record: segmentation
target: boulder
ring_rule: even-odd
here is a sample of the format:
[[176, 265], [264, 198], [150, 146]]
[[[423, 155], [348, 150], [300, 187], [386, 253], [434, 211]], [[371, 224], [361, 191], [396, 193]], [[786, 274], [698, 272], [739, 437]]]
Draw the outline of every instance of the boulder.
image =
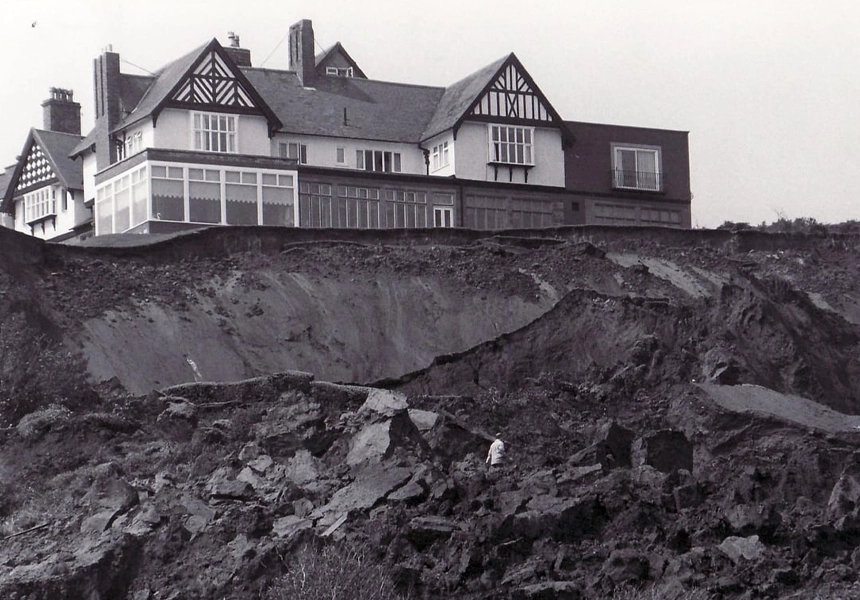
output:
[[400, 393], [382, 389], [373, 388], [369, 392], [366, 401], [359, 410], [359, 415], [364, 415], [369, 413], [377, 417], [392, 418], [408, 410], [408, 404], [406, 396]]
[[495, 531], [495, 537], [500, 540], [520, 537], [533, 540], [549, 536], [557, 542], [572, 543], [586, 536], [598, 533], [608, 518], [605, 509], [597, 497], [592, 495], [575, 498], [562, 498], [548, 497], [543, 501], [529, 501], [533, 508], [505, 517]]
[[186, 511], [187, 515], [184, 522], [185, 527], [193, 536], [204, 530], [215, 517], [217, 513], [206, 503], [194, 496], [186, 495], [181, 502]]
[[614, 468], [631, 466], [631, 450], [634, 439], [634, 433], [630, 430], [621, 426], [617, 422], [613, 421], [603, 425], [599, 428], [595, 442], [597, 460], [604, 470], [610, 470]]
[[291, 458], [287, 461], [285, 475], [288, 480], [300, 487], [302, 487], [319, 479], [319, 471], [317, 465], [317, 461], [309, 451], [305, 450], [300, 450]]
[[352, 511], [365, 511], [370, 509], [385, 498], [390, 492], [400, 487], [411, 478], [412, 472], [408, 469], [396, 467], [385, 467], [380, 464], [366, 469], [359, 473], [355, 481], [338, 490], [326, 505], [314, 511], [313, 515], [316, 519], [324, 514], [339, 513], [348, 513]]
[[178, 441], [187, 441], [191, 439], [198, 423], [197, 410], [196, 405], [182, 398], [171, 398], [166, 409], [158, 415], [157, 420], [158, 425], [168, 439], [172, 439]]
[[448, 539], [454, 532], [459, 530], [459, 526], [454, 522], [442, 517], [430, 516], [420, 516], [412, 519], [409, 523], [406, 535], [407, 539], [420, 551], [424, 550], [437, 540], [442, 539]]
[[773, 535], [783, 520], [781, 514], [773, 502], [738, 504], [725, 511], [725, 518], [733, 533], [742, 536], [749, 536], [755, 534], [767, 538]]
[[313, 520], [293, 515], [289, 515], [273, 521], [272, 532], [275, 537], [288, 538], [301, 531], [313, 527]]
[[603, 572], [613, 583], [616, 586], [631, 584], [636, 584], [647, 579], [650, 571], [650, 563], [649, 558], [634, 550], [628, 549], [619, 549], [611, 552], [603, 567]]
[[860, 453], [856, 453], [850, 457], [839, 478], [831, 491], [828, 501], [825, 514], [831, 523], [855, 512], [860, 496]]
[[649, 465], [664, 473], [670, 473], [683, 469], [692, 472], [693, 468], [693, 445], [681, 431], [663, 430], [636, 441], [633, 448], [633, 461], [635, 465]]
[[352, 438], [346, 460], [347, 464], [354, 468], [362, 465], [378, 463], [392, 454], [399, 447], [408, 449], [410, 454], [422, 456], [430, 453], [430, 449], [423, 437], [404, 409], [392, 417], [368, 423]]
[[731, 559], [734, 564], [740, 564], [744, 562], [754, 562], [760, 560], [763, 556], [765, 552], [765, 547], [759, 539], [759, 536], [755, 535], [748, 537], [727, 537], [717, 548]]
[[424, 433], [432, 429], [440, 418], [438, 413], [424, 410], [408, 408], [408, 414], [410, 418], [419, 430]]
[[206, 485], [206, 490], [212, 499], [249, 500], [255, 496], [253, 487], [246, 481], [241, 481], [232, 477], [232, 469], [223, 467], [216, 470], [209, 479]]
[[264, 420], [254, 426], [253, 432], [255, 440], [264, 453], [276, 458], [291, 458], [299, 449], [305, 449], [318, 456], [324, 453], [331, 445], [336, 437], [335, 433], [326, 429], [325, 414], [322, 410], [320, 404], [305, 397], [301, 392], [293, 393], [293, 402], [278, 406], [269, 410]]

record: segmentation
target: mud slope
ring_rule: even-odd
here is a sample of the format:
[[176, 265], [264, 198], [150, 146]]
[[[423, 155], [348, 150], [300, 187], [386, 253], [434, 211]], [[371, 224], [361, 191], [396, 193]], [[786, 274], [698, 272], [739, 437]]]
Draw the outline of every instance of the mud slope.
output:
[[459, 351], [526, 324], [550, 308], [559, 296], [552, 286], [540, 283], [519, 268], [516, 255], [481, 248], [465, 251], [455, 246], [384, 245], [328, 241], [281, 245], [273, 248], [231, 248], [215, 256], [194, 245], [194, 236], [186, 253], [160, 253], [158, 244], [124, 245], [120, 256], [115, 249], [50, 247], [51, 255], [28, 271], [29, 286], [12, 291], [21, 301], [6, 308], [12, 315], [25, 310], [30, 321], [43, 321], [36, 329], [64, 340], [64, 349], [83, 362], [89, 382], [112, 381], [133, 394], [188, 381], [227, 381], [295, 369], [309, 371], [331, 381], [364, 381], [397, 375], [428, 365], [439, 352]]
[[[727, 384], [749, 383], [781, 392], [806, 396], [844, 413], [860, 414], [860, 330], [843, 316], [814, 302], [791, 281], [768, 274], [762, 280], [745, 269], [734, 269], [731, 260], [705, 269], [694, 264], [653, 258], [619, 260], [617, 255], [607, 254], [607, 263], [626, 265], [626, 272], [615, 275], [629, 291], [626, 296], [600, 294], [593, 290], [573, 290], [545, 315], [520, 329], [462, 353], [439, 357], [431, 367], [383, 384], [410, 393], [472, 394], [484, 390], [515, 390], [527, 387], [534, 378], [547, 377], [573, 384], [594, 379], [631, 392], [647, 387], [663, 388], [683, 382], [710, 381]], [[672, 288], [664, 297], [652, 297], [668, 282]]]

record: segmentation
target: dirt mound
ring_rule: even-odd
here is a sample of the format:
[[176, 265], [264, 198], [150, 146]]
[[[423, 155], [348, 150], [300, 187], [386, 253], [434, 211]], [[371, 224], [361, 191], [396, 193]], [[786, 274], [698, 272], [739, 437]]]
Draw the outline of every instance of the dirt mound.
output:
[[[470, 232], [292, 232], [234, 227], [163, 239], [126, 239], [91, 247], [50, 246], [0, 231], [9, 259], [0, 267], [1, 411], [8, 428], [0, 429], [0, 596], [11, 598], [262, 598], [314, 538], [334, 549], [364, 544], [400, 590], [417, 598], [609, 598], [623, 588], [650, 588], [667, 597], [748, 598], [856, 597], [860, 564], [858, 351], [858, 246], [856, 238], [585, 228], [493, 235]], [[497, 431], [506, 443], [508, 464], [490, 471], [483, 461]]]

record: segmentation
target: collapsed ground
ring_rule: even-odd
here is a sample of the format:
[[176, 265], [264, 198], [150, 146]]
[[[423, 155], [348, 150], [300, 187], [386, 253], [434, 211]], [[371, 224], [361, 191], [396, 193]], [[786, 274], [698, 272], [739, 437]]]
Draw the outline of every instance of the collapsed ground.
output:
[[[2, 452], [0, 463], [0, 514], [5, 538], [0, 558], [0, 587], [7, 598], [238, 598], [264, 594], [304, 541], [323, 534], [330, 545], [366, 541], [401, 589], [419, 597], [481, 598], [516, 597], [604, 598], [625, 586], [660, 589], [668, 597], [808, 597], [809, 590], [853, 598], [860, 559], [860, 455], [854, 454], [860, 437], [858, 237], [847, 235], [785, 235], [582, 228], [497, 236], [468, 233], [366, 234], [321, 232], [297, 240], [275, 232], [236, 228], [156, 240], [101, 242], [102, 247], [44, 246], [3, 231], [7, 261], [0, 269]], [[502, 472], [488, 472], [482, 462], [494, 433], [501, 432], [512, 460]]]

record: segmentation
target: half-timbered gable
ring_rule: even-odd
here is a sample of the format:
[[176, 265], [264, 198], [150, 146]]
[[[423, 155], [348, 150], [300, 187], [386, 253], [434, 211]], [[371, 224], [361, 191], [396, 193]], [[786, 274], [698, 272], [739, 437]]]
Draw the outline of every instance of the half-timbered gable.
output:
[[127, 130], [142, 120], [150, 118], [153, 128], [157, 128], [159, 119], [166, 110], [198, 111], [209, 114], [222, 114], [258, 116], [266, 120], [268, 136], [281, 127], [281, 123], [241, 70], [217, 40], [213, 39], [206, 45], [173, 62], [159, 71], [139, 103], [114, 129], [115, 134]]
[[15, 187], [15, 193], [22, 193], [35, 186], [40, 186], [50, 182], [56, 181], [57, 177], [55, 172], [50, 163], [47, 156], [35, 139], [32, 139], [29, 150], [23, 163]]
[[83, 183], [80, 167], [67, 156], [82, 137], [78, 135], [32, 129], [28, 135], [19, 161], [12, 171], [8, 181], [0, 210], [13, 216], [14, 226], [17, 230], [50, 239], [66, 234], [88, 218], [82, 202]]
[[169, 104], [182, 106], [189, 105], [204, 105], [211, 108], [254, 109], [258, 108], [251, 97], [251, 93], [219, 54], [214, 50], [202, 56], [198, 64], [188, 76], [179, 84], [179, 88], [171, 95]]
[[518, 67], [518, 61], [509, 60], [502, 68], [496, 79], [492, 81], [485, 93], [476, 101], [468, 118], [486, 118], [496, 121], [505, 121], [551, 123], [555, 120], [554, 112], [533, 83], [528, 75]]
[[447, 88], [434, 116], [425, 132], [423, 143], [431, 153], [433, 166], [438, 166], [438, 174], [501, 182], [564, 186], [563, 151], [573, 140], [564, 122], [514, 54], [510, 54]]

